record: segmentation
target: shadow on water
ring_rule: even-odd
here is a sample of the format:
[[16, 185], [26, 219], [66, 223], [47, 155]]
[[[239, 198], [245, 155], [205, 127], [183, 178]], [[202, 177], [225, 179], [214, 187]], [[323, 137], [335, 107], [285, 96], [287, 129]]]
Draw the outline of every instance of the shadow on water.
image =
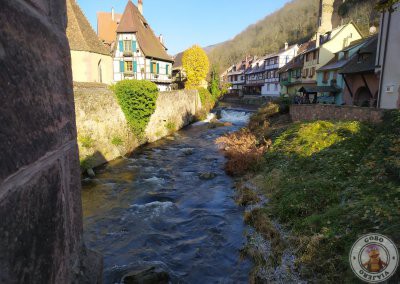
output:
[[234, 201], [233, 180], [225, 174], [223, 170], [225, 159], [214, 143], [215, 139], [227, 132], [236, 130], [246, 123], [246, 113], [229, 110], [223, 113], [223, 120], [233, 120], [234, 126], [210, 129], [207, 124], [190, 126], [172, 136], [141, 148], [129, 157], [116, 160], [100, 168], [95, 179], [84, 179], [83, 184], [83, 198], [85, 238], [89, 247], [104, 254], [104, 283], [119, 283], [124, 275], [136, 271], [155, 269], [168, 273], [173, 283], [247, 283], [252, 264], [247, 260], [241, 260], [239, 251], [245, 243], [244, 232], [248, 229], [243, 222], [243, 209], [237, 206]]

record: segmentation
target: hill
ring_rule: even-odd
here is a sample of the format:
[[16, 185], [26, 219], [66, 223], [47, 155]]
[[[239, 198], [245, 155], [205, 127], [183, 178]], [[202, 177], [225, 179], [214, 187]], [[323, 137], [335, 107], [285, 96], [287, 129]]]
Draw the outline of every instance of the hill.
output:
[[[290, 44], [305, 42], [315, 34], [317, 26], [319, 0], [293, 0], [281, 9], [267, 16], [263, 19], [255, 24], [251, 25], [233, 39], [218, 45], [209, 52], [211, 62], [218, 65], [221, 71], [236, 63], [247, 55], [256, 55], [261, 56], [275, 51], [283, 47], [286, 41]], [[377, 24], [377, 14], [374, 10], [375, 0], [348, 0], [338, 8], [338, 12], [342, 18], [344, 23], [348, 22], [352, 20], [359, 25], [361, 30], [367, 34], [371, 22]]]

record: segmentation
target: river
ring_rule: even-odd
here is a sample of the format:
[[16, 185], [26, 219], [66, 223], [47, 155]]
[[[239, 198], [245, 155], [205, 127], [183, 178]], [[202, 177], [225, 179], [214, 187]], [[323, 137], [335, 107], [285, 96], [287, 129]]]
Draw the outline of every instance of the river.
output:
[[250, 260], [240, 258], [240, 250], [246, 242], [245, 232], [250, 229], [243, 223], [243, 209], [234, 203], [234, 180], [226, 175], [223, 168], [225, 161], [223, 154], [215, 144], [215, 139], [225, 133], [239, 129], [247, 123], [249, 113], [242, 110], [223, 109], [221, 121], [233, 122], [232, 126], [212, 128], [206, 123], [196, 123], [162, 140], [140, 148], [127, 158], [121, 158], [98, 169], [94, 179], [83, 179], [84, 236], [88, 247], [102, 253], [104, 257], [104, 283], [120, 283], [123, 275], [152, 268], [168, 273], [172, 283], [247, 283], [252, 264]]

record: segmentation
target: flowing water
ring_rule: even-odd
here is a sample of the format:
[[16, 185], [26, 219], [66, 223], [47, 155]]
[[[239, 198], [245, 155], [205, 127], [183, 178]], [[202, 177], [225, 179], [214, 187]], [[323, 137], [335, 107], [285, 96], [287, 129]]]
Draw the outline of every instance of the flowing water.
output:
[[246, 242], [244, 232], [248, 229], [243, 222], [243, 209], [234, 203], [233, 180], [223, 172], [225, 158], [215, 144], [215, 139], [225, 133], [236, 130], [247, 123], [250, 114], [246, 111], [230, 110], [221, 110], [222, 120], [232, 122], [233, 126], [210, 129], [207, 123], [198, 123], [188, 127], [172, 136], [141, 148], [128, 158], [122, 158], [112, 162], [97, 171], [96, 178], [83, 180], [83, 198], [85, 239], [87, 245], [103, 254], [104, 258], [104, 283], [120, 283], [122, 276], [130, 272], [143, 270], [153, 267], [169, 273], [172, 283], [247, 283], [251, 265], [249, 260], [241, 259], [239, 251]]

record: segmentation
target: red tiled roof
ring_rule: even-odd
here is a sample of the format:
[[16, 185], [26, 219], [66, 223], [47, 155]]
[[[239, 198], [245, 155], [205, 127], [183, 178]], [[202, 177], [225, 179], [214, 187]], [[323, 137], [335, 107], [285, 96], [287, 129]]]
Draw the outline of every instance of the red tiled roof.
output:
[[154, 33], [143, 16], [135, 5], [129, 0], [117, 29], [117, 33], [136, 33], [137, 39], [139, 43], [140, 47], [144, 53], [146, 57], [151, 57], [172, 62], [174, 61], [167, 53], [164, 47]]
[[123, 14], [119, 14], [115, 13], [114, 16], [114, 21], [112, 18], [112, 13], [110, 12], [98, 12], [97, 15], [97, 23], [98, 35], [100, 39], [109, 44], [110, 44], [116, 40], [116, 32], [117, 28]]

